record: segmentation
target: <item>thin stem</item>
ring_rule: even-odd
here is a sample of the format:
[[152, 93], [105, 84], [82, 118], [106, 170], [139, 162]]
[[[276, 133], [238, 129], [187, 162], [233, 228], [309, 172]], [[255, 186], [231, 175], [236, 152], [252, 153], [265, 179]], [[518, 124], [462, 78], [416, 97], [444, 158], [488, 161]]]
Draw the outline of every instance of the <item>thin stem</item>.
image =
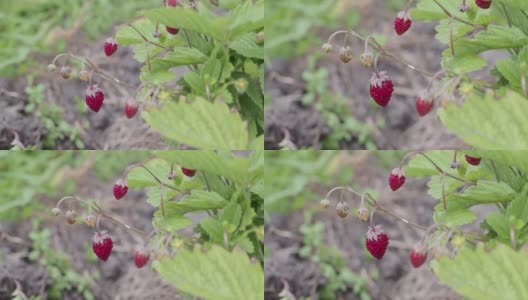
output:
[[455, 55], [454, 43], [453, 32], [453, 17], [451, 16], [449, 20], [450, 37], [450, 41], [451, 53], [454, 58]]
[[162, 216], [165, 217], [164, 198], [163, 200], [163, 184], [160, 183], [160, 205], [162, 213]]
[[513, 249], [516, 249], [516, 240], [515, 229], [513, 225], [514, 224], [510, 224], [510, 235], [511, 245]]
[[442, 173], [441, 176], [442, 194], [442, 199], [444, 211], [447, 211], [446, 197], [445, 190], [445, 173]]
[[474, 27], [477, 29], [481, 28], [482, 29], [486, 28], [482, 26], [477, 24], [472, 23], [458, 17], [451, 14], [443, 5], [438, 2], [438, 0], [433, 0], [444, 12], [447, 16], [454, 18], [456, 20], [466, 24]]
[[494, 161], [491, 160], [490, 163], [491, 161], [492, 168], [497, 182], [499, 183], [501, 182], [497, 172], [496, 167]]
[[425, 229], [427, 228], [416, 223], [409, 221], [406, 219], [398, 216], [387, 210], [378, 204], [376, 204], [375, 208], [380, 211], [404, 223], [412, 226], [423, 231], [427, 230]]
[[150, 44], [156, 45], [157, 46], [163, 49], [165, 49], [166, 48], [162, 45], [156, 42], [150, 40], [133, 25], [129, 23], [130, 24], [126, 24], [126, 25], [131, 27], [132, 28], [141, 36], [144, 41]]
[[106, 218], [114, 223], [122, 226], [129, 230], [133, 231], [140, 234], [144, 236], [148, 236], [149, 234], [146, 232], [131, 226], [124, 223], [104, 213], [101, 216]]
[[209, 192], [211, 191], [210, 188], [207, 177], [206, 176], [204, 172], [202, 171], [199, 172], [202, 174], [202, 175], [204, 179], [204, 181], [206, 185], [207, 189]]
[[509, 26], [511, 29], [512, 25], [511, 18], [507, 10], [505, 5], [503, 4], [505, 3], [500, 2], [501, 5], [507, 20]]

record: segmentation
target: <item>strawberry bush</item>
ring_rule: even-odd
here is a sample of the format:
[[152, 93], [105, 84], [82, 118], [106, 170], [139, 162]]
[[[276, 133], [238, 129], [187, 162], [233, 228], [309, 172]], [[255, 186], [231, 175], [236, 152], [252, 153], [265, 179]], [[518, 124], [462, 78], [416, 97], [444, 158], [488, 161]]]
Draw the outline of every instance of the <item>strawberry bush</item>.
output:
[[[447, 151], [409, 152], [388, 175], [387, 184], [394, 193], [405, 193], [407, 182], [413, 178], [428, 178], [428, 194], [439, 202], [431, 213], [431, 226], [415, 223], [405, 219], [385, 207], [370, 192], [359, 192], [349, 186], [339, 186], [331, 189], [320, 203], [324, 208], [335, 205], [337, 216], [344, 218], [350, 214], [350, 197], [344, 197], [344, 193], [351, 194], [357, 202], [357, 215], [359, 219], [370, 224], [366, 228], [365, 247], [375, 259], [382, 260], [388, 251], [391, 240], [383, 228], [374, 221], [377, 214], [384, 214], [421, 232], [422, 236], [409, 251], [409, 262], [415, 268], [419, 268], [429, 260], [429, 266], [440, 280], [468, 299], [525, 299], [528, 295], [526, 285], [528, 265], [526, 261], [528, 241], [528, 203], [526, 199], [528, 191], [528, 162], [525, 151]], [[333, 192], [340, 192], [339, 198], [332, 197]], [[484, 206], [489, 209], [475, 210]], [[471, 226], [474, 222], [479, 226]]]
[[[126, 88], [128, 96], [121, 100], [124, 114], [131, 119], [140, 111], [142, 117], [149, 126], [158, 131], [168, 140], [194, 148], [213, 149], [258, 149], [258, 139], [263, 133], [263, 123], [264, 1], [196, 1], [165, 0], [162, 7], [145, 11], [144, 15], [118, 27], [114, 36], [107, 39], [101, 50], [106, 56], [111, 56], [122, 47], [130, 46], [134, 47], [134, 58], [143, 64], [140, 75], [141, 85], [135, 86], [123, 81], [104, 70], [93, 59], [68, 53], [58, 54], [48, 67], [51, 72], [59, 69], [60, 76], [67, 79], [74, 75], [88, 84], [84, 96], [87, 107], [95, 113], [104, 108], [105, 93], [97, 84], [103, 79]], [[79, 69], [74, 72], [72, 63]]]
[[[230, 152], [194, 151], [157, 151], [152, 158], [140, 163], [133, 164], [126, 168], [105, 199], [93, 200], [82, 199], [77, 196], [66, 196], [59, 200], [51, 212], [55, 216], [61, 216], [70, 224], [81, 222], [95, 230], [92, 240], [92, 252], [103, 262], [111, 259], [112, 250], [121, 238], [112, 234], [112, 226], [123, 226], [143, 241], [130, 254], [131, 260], [138, 269], [150, 265], [166, 280], [183, 292], [207, 299], [260, 299], [263, 294], [263, 201], [262, 197], [263, 183], [263, 150], [236, 156]], [[105, 210], [105, 201], [126, 201], [129, 189], [146, 188], [146, 201], [157, 209], [152, 218], [153, 231], [147, 232], [123, 221]], [[180, 232], [188, 227], [196, 234], [191, 237]]]
[[[526, 74], [528, 59], [528, 2], [523, 0], [416, 0], [409, 0], [391, 22], [394, 28], [395, 38], [401, 39], [410, 38], [419, 22], [436, 22], [436, 39], [446, 47], [440, 56], [441, 70], [427, 70], [411, 61], [401, 58], [396, 51], [390, 51], [372, 34], [363, 35], [351, 30], [339, 30], [330, 35], [327, 41], [322, 47], [324, 52], [336, 52], [343, 63], [347, 63], [355, 57], [349, 46], [349, 39], [361, 39], [364, 43], [364, 52], [357, 56], [364, 66], [374, 70], [370, 79], [370, 94], [375, 103], [382, 108], [390, 109], [390, 101], [395, 87], [392, 78], [398, 74], [390, 74], [378, 66], [379, 61], [383, 60], [408, 67], [420, 74], [430, 82], [414, 97], [417, 115], [423, 116], [434, 110], [445, 127], [473, 147], [485, 149], [526, 149], [528, 145], [522, 134], [528, 130], [524, 116], [528, 112]], [[333, 48], [339, 45], [339, 49]]]

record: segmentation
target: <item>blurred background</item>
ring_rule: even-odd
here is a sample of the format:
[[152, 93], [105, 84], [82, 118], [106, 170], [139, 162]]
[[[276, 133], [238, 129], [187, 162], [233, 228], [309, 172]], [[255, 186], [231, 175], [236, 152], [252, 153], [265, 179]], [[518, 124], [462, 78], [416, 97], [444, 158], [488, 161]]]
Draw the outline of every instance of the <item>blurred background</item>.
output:
[[390, 239], [389, 247], [383, 259], [378, 261], [365, 250], [365, 235], [368, 226], [356, 217], [359, 199], [345, 194], [350, 208], [350, 215], [344, 219], [338, 218], [335, 208], [338, 192], [330, 196], [331, 206], [324, 210], [319, 203], [332, 187], [348, 185], [360, 192], [369, 192], [388, 210], [412, 222], [427, 226], [432, 224], [432, 212], [436, 201], [427, 194], [426, 179], [407, 181], [401, 193], [393, 193], [387, 185], [387, 176], [403, 157], [406, 152], [398, 151], [266, 151], [265, 206], [266, 211], [265, 264], [265, 299], [463, 299], [441, 283], [426, 265], [418, 269], [413, 269], [409, 261], [409, 251], [422, 235], [413, 228], [381, 214], [375, 214], [375, 224], [382, 224]]
[[[67, 224], [64, 217], [52, 217], [50, 211], [64, 195], [77, 195], [84, 200], [100, 200], [104, 209], [121, 220], [145, 231], [152, 231], [152, 215], [155, 209], [145, 201], [145, 192], [140, 189], [130, 189], [125, 199], [113, 201], [112, 190], [114, 182], [122, 175], [125, 168], [131, 163], [143, 161], [149, 156], [149, 152], [137, 151], [35, 151], [15, 152], [0, 151], [0, 184], [2, 192], [0, 205], [0, 299], [116, 299], [117, 295], [123, 299], [180, 299], [175, 288], [166, 283], [148, 266], [138, 270], [133, 263], [133, 252], [142, 238], [132, 234], [121, 226], [112, 226], [105, 221], [100, 224], [109, 230], [115, 241], [111, 259], [101, 264], [92, 250], [93, 230], [80, 221], [75, 225]], [[69, 207], [62, 204], [63, 212]]]
[[78, 70], [73, 70], [72, 78], [66, 81], [58, 75], [62, 62], [57, 65], [57, 70], [51, 74], [46, 68], [57, 54], [66, 52], [89, 57], [104, 70], [125, 82], [138, 86], [140, 65], [133, 58], [132, 48], [122, 48], [111, 57], [105, 57], [103, 50], [104, 41], [114, 35], [114, 26], [141, 14], [142, 10], [161, 6], [161, 0], [128, 1], [106, 0], [17, 0], [19, 1], [0, 1], [0, 149], [21, 148], [34, 149], [155, 149], [166, 147], [160, 136], [149, 130], [145, 124], [137, 117], [131, 120], [126, 119], [123, 113], [123, 104], [127, 96], [133, 92], [125, 88], [104, 82], [101, 86], [105, 92], [105, 109], [96, 114], [88, 112], [83, 100], [87, 84], [78, 80]]
[[412, 63], [433, 73], [440, 69], [440, 52], [446, 47], [435, 40], [434, 24], [415, 21], [409, 32], [398, 38], [393, 29], [393, 19], [408, 0], [293, 0], [288, 1], [268, 0], [266, 4], [266, 109], [265, 114], [266, 132], [265, 143], [266, 149], [293, 148], [337, 149], [456, 149], [464, 146], [462, 142], [444, 129], [433, 112], [420, 119], [415, 110], [415, 99], [419, 92], [427, 86], [428, 82], [423, 76], [401, 65], [381, 59], [379, 68], [388, 72], [394, 82], [395, 88], [390, 105], [384, 110], [377, 106], [369, 96], [369, 80], [372, 72], [364, 68], [359, 61], [365, 43], [355, 38], [349, 39], [354, 58], [347, 64], [342, 64], [337, 54], [343, 42], [342, 34], [333, 40], [334, 53], [324, 54], [320, 48], [334, 31], [351, 28], [364, 36], [373, 35], [387, 50]]

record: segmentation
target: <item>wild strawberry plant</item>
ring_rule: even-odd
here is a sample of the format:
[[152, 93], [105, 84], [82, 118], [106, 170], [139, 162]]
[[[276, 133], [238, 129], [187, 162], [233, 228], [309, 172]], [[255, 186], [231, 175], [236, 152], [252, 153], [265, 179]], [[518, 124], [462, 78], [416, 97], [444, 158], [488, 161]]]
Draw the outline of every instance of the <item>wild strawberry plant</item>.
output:
[[[99, 83], [104, 80], [126, 87], [128, 95], [121, 100], [125, 117], [133, 118], [140, 109], [143, 119], [166, 138], [195, 148], [216, 149], [256, 149], [255, 139], [263, 134], [263, 119], [264, 1], [241, 0], [224, 3], [220, 1], [166, 0], [160, 8], [149, 10], [131, 22], [119, 26], [114, 36], [107, 39], [100, 49], [107, 56], [113, 56], [121, 47], [133, 46], [136, 60], [144, 64], [140, 73], [141, 84], [137, 86], [124, 82], [101, 68], [92, 58], [63, 53], [57, 56], [49, 66], [51, 72], [57, 68], [57, 63], [61, 63], [60, 75], [67, 80], [73, 72], [68, 62], [75, 61], [79, 67], [79, 79], [88, 82], [87, 89], [84, 94], [86, 105], [95, 113], [104, 107], [105, 94]], [[188, 71], [180, 75], [172, 68], [186, 67]]]
[[[528, 61], [528, 2], [523, 0], [410, 0], [391, 21], [394, 28], [394, 39], [410, 38], [418, 21], [437, 22], [436, 31], [436, 39], [447, 47], [441, 54], [441, 70], [427, 70], [417, 65], [419, 63], [402, 59], [396, 51], [390, 51], [371, 35], [362, 35], [352, 30], [340, 30], [333, 33], [322, 47], [325, 52], [332, 52], [337, 39], [343, 37], [342, 44], [338, 53], [343, 64], [349, 62], [354, 56], [348, 44], [350, 39], [357, 38], [364, 41], [364, 50], [359, 58], [363, 66], [374, 69], [370, 80], [370, 96], [379, 106], [390, 108], [390, 101], [395, 87], [391, 78], [397, 74], [389, 74], [377, 63], [382, 59], [392, 63], [401, 64], [423, 75], [430, 82], [415, 98], [415, 105], [418, 116], [423, 116], [438, 107], [436, 113], [446, 127], [472, 146], [485, 149], [527, 149], [528, 144], [521, 133], [528, 130], [524, 117], [528, 109], [528, 90], [526, 80]], [[482, 76], [484, 70], [489, 70], [489, 76]]]
[[[124, 170], [122, 177], [117, 180], [111, 191], [107, 191], [108, 198], [92, 201], [70, 196], [60, 199], [52, 210], [54, 216], [64, 215], [68, 224], [75, 224], [81, 220], [95, 231], [91, 239], [93, 252], [103, 262], [112, 259], [112, 251], [115, 244], [119, 244], [120, 237], [115, 235], [112, 230], [114, 225], [122, 226], [143, 238], [143, 243], [137, 245], [137, 249], [130, 249], [130, 261], [139, 269], [152, 263], [153, 268], [181, 291], [208, 299], [260, 299], [263, 294], [263, 201], [262, 197], [263, 183], [263, 150], [236, 156], [230, 152], [180, 151], [164, 151], [154, 152], [155, 156], [144, 162], [131, 165]], [[153, 229], [150, 233], [122, 221], [120, 217], [113, 215], [105, 209], [105, 201], [126, 201], [129, 190], [146, 187], [146, 201], [157, 209], [152, 220]], [[180, 234], [180, 230], [190, 227], [194, 230], [196, 236], [190, 237]]]
[[[428, 194], [439, 201], [431, 213], [433, 225], [418, 224], [402, 218], [382, 205], [376, 198], [366, 192], [361, 193], [348, 186], [333, 187], [321, 202], [322, 207], [329, 207], [333, 201], [329, 199], [332, 193], [340, 191], [341, 195], [336, 204], [337, 215], [343, 218], [349, 215], [350, 206], [342, 194], [347, 193], [355, 195], [359, 203], [357, 211], [359, 219], [370, 222], [366, 229], [365, 248], [376, 258], [380, 260], [389, 252], [390, 238], [380, 225], [373, 220], [376, 214], [383, 213], [422, 232], [422, 239], [416, 242], [409, 253], [410, 264], [415, 268], [422, 267], [430, 257], [430, 266], [440, 280], [468, 299], [523, 299], [528, 297], [528, 289], [524, 283], [527, 279], [528, 264], [526, 260], [528, 241], [528, 177], [528, 160], [525, 151], [440, 151], [423, 152], [415, 151], [407, 154], [388, 176], [387, 184], [394, 193], [405, 193], [407, 177], [428, 178]], [[478, 206], [488, 206], [487, 212], [480, 216], [473, 209]], [[477, 222], [480, 226], [463, 226]]]

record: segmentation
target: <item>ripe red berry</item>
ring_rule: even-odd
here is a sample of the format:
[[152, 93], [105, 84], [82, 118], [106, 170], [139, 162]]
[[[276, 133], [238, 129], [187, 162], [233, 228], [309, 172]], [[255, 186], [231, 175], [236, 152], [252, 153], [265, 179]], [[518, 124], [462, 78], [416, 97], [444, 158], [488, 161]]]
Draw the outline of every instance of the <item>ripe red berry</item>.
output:
[[384, 255], [386, 251], [389, 241], [388, 237], [385, 232], [381, 229], [381, 225], [377, 225], [374, 227], [370, 227], [370, 225], [366, 234], [366, 246], [367, 250], [371, 253], [371, 255], [380, 260]]
[[186, 168], [182, 167], [181, 169], [183, 174], [184, 174], [189, 177], [193, 177], [195, 174], [196, 170]]
[[132, 99], [128, 99], [125, 103], [125, 113], [126, 117], [130, 119], [134, 117], [137, 113], [139, 109], [139, 107], [137, 103]]
[[104, 92], [96, 85], [89, 85], [86, 91], [85, 100], [85, 101], [87, 105], [92, 111], [97, 112], [99, 111], [103, 104], [104, 98]]
[[113, 193], [115, 197], [116, 200], [118, 200], [125, 196], [128, 190], [128, 186], [127, 185], [124, 181], [120, 179], [114, 184], [113, 189]]
[[489, 8], [491, 4], [491, 0], [475, 0], [475, 4], [481, 8], [483, 9], [487, 9]]
[[176, 7], [178, 4], [178, 0], [166, 0], [166, 6], [169, 7]]
[[93, 238], [93, 247], [92, 247], [94, 252], [97, 256], [99, 258], [103, 261], [107, 261], [111, 253], [113, 246], [113, 242], [110, 236], [108, 236], [104, 231], [102, 232], [96, 232]]
[[143, 248], [139, 248], [141, 249], [136, 250], [134, 256], [134, 261], [137, 268], [141, 268], [146, 265], [149, 260], [150, 256], [150, 255], [147, 249]]
[[481, 158], [474, 157], [467, 155], [465, 155], [465, 158], [468, 163], [472, 165], [476, 166], [480, 164]]
[[387, 105], [391, 98], [393, 90], [393, 84], [389, 77], [385, 71], [379, 72], [374, 72], [370, 80], [370, 93], [375, 102], [379, 105], [383, 107]]
[[431, 110], [434, 105], [434, 103], [432, 99], [418, 96], [416, 99], [416, 110], [419, 116], [424, 116]]
[[394, 168], [389, 176], [389, 182], [390, 188], [394, 191], [398, 190], [405, 182], [406, 177], [402, 169], [400, 168]]
[[115, 39], [113, 38], [109, 38], [105, 41], [104, 48], [104, 49], [106, 56], [110, 56], [114, 54], [117, 50], [118, 49], [118, 45]]
[[178, 28], [175, 28], [167, 26], [166, 27], [167, 32], [168, 32], [173, 35], [174, 35], [178, 34], [179, 30]]
[[426, 247], [422, 244], [420, 243], [413, 247], [410, 254], [410, 261], [414, 268], [417, 268], [424, 264], [427, 258], [428, 253]]
[[403, 34], [411, 27], [412, 23], [412, 21], [406, 11], [400, 11], [394, 20], [394, 27], [395, 31], [398, 35], [402, 35]]

